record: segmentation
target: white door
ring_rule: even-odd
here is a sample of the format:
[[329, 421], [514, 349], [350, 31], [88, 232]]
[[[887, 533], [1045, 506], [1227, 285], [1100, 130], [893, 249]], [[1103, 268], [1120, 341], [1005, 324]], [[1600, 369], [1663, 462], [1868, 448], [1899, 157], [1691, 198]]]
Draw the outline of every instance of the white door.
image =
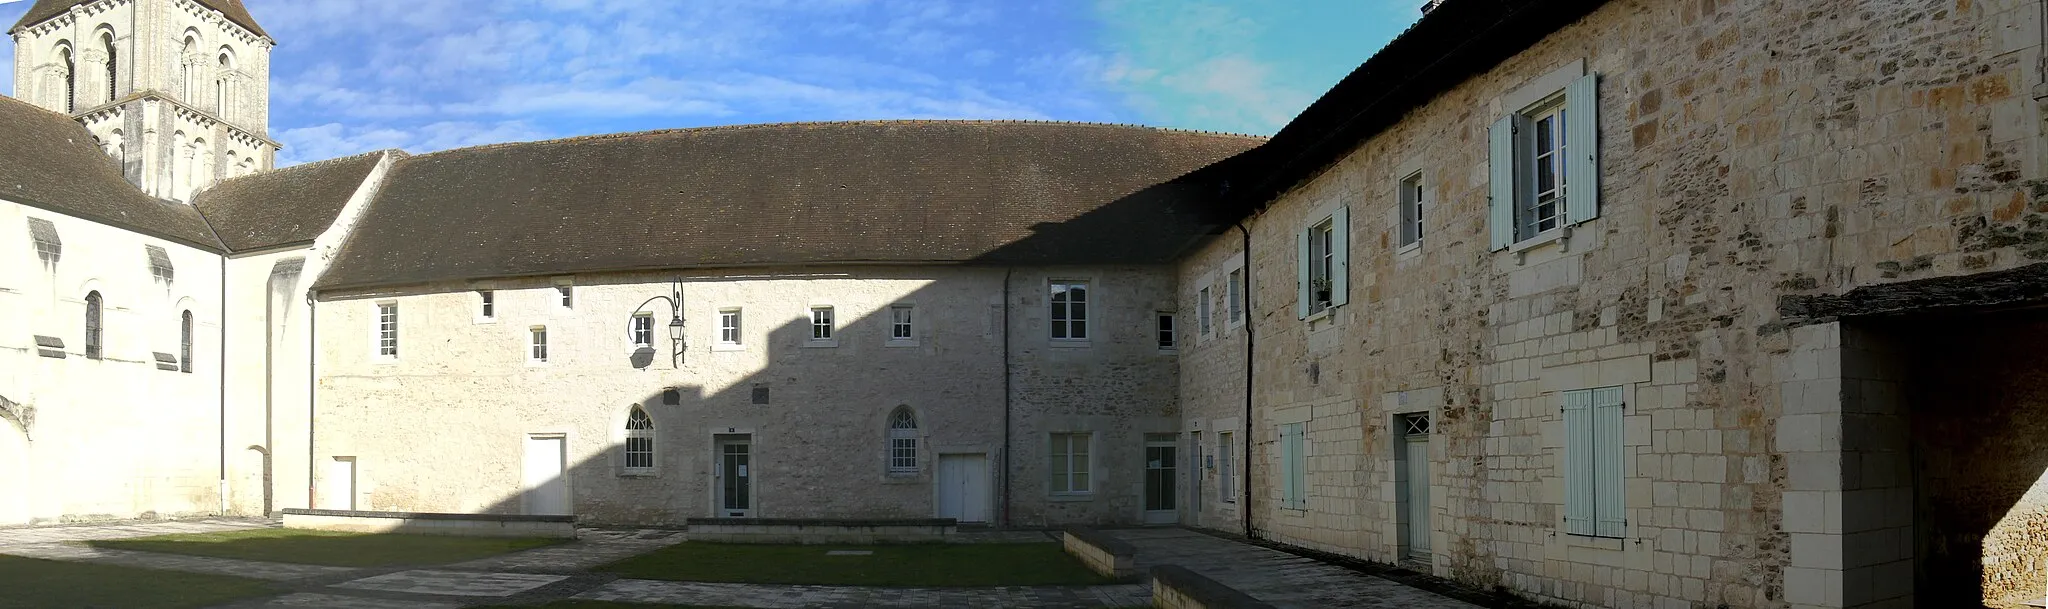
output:
[[1178, 522], [1177, 502], [1179, 493], [1178, 488], [1177, 439], [1172, 435], [1147, 435], [1145, 450], [1145, 474], [1144, 521], [1148, 524], [1170, 524]]
[[1402, 459], [1401, 502], [1405, 524], [1404, 539], [1407, 558], [1429, 560], [1431, 553], [1431, 509], [1429, 440], [1430, 424], [1427, 414], [1403, 416], [1405, 432], [1401, 441]]
[[561, 436], [536, 436], [528, 436], [525, 443], [524, 476], [523, 483], [526, 513], [534, 515], [570, 515], [569, 486], [565, 477], [566, 453], [565, 438]]
[[37, 494], [28, 486], [31, 478], [27, 439], [21, 430], [8, 421], [0, 421], [0, 525], [14, 525], [27, 524], [30, 518], [29, 498]]
[[323, 509], [340, 510], [356, 510], [357, 484], [356, 462], [354, 457], [334, 457], [328, 464], [323, 481], [320, 504]]
[[987, 461], [985, 454], [947, 454], [939, 456], [937, 481], [937, 516], [941, 518], [952, 518], [961, 522], [984, 523], [989, 521], [989, 485]]

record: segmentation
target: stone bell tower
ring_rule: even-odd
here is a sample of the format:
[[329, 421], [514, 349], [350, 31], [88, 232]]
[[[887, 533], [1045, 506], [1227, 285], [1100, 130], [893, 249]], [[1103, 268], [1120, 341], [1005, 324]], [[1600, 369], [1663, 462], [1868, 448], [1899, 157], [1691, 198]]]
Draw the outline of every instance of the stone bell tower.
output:
[[128, 179], [150, 195], [189, 203], [194, 192], [221, 180], [272, 168], [279, 145], [267, 137], [269, 57], [275, 42], [255, 21], [240, 0], [38, 0], [10, 31], [16, 48], [15, 94], [26, 102], [71, 115], [85, 125], [108, 154], [119, 160]]

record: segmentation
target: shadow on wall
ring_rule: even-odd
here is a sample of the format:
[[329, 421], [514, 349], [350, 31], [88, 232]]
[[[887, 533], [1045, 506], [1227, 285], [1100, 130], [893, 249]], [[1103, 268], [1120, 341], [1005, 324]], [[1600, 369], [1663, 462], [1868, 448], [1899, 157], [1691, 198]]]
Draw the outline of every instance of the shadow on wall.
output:
[[[1165, 184], [1153, 185], [1070, 220], [1034, 225], [1031, 235], [995, 249], [967, 264], [989, 273], [964, 273], [950, 267], [918, 277], [920, 267], [907, 267], [901, 278], [932, 280], [898, 301], [961, 304], [956, 307], [919, 307], [912, 312], [916, 346], [887, 346], [895, 322], [888, 307], [856, 318], [835, 320], [832, 348], [815, 348], [811, 319], [780, 319], [763, 344], [743, 347], [763, 351], [761, 369], [714, 392], [699, 386], [649, 386], [635, 404], [604, 405], [622, 412], [595, 454], [567, 444], [594, 440], [528, 435], [521, 487], [482, 510], [488, 513], [575, 513], [587, 521], [624, 524], [679, 524], [686, 518], [712, 516], [886, 518], [960, 517], [963, 521], [1000, 522], [1006, 514], [1003, 454], [1040, 436], [1015, 428], [1005, 446], [1005, 331], [1014, 339], [1031, 331], [1005, 322], [1019, 318], [994, 305], [1004, 292], [1004, 266], [1057, 266], [1085, 260], [1090, 265], [1168, 265], [1204, 238], [1228, 229], [1214, 205], [1216, 166]], [[1110, 484], [1133, 485], [1144, 470], [1141, 450], [1128, 463], [1097, 463], [1102, 505], [1114, 506], [1113, 525], [1139, 522], [1138, 496], [1122, 498]], [[892, 473], [890, 415], [902, 406], [914, 413], [917, 454], [915, 471]], [[659, 372], [669, 365], [670, 344], [661, 303], [655, 302], [655, 348], [635, 350], [622, 365]], [[718, 320], [691, 318], [689, 358], [719, 357], [698, 346]], [[1042, 496], [1046, 483], [1036, 474], [1007, 482], [1016, 497]], [[821, 366], [864, 370], [869, 382], [847, 384], [813, 372]], [[1142, 447], [1143, 431], [1101, 430], [1098, 442]], [[642, 435], [652, 436], [652, 468], [639, 453]], [[634, 406], [645, 412], [650, 430], [625, 428], [643, 426], [627, 415]], [[967, 465], [941, 468], [941, 453], [963, 460]], [[667, 284], [646, 284], [647, 296], [666, 295]], [[940, 324], [955, 330], [935, 337], [925, 331]], [[1043, 470], [1012, 462], [1010, 472]], [[685, 283], [728, 281], [720, 278], [684, 278]], [[569, 464], [567, 454], [594, 454]]]

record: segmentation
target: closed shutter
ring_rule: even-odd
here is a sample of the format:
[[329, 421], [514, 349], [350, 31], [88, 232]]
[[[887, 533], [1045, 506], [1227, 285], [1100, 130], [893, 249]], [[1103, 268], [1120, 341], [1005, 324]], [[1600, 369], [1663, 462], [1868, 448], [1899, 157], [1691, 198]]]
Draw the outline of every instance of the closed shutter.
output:
[[1332, 219], [1332, 243], [1333, 259], [1331, 283], [1332, 287], [1331, 307], [1343, 306], [1348, 303], [1348, 217], [1349, 213], [1348, 206], [1337, 208]]
[[1511, 114], [1494, 123], [1489, 131], [1489, 174], [1490, 188], [1489, 219], [1492, 250], [1504, 250], [1514, 243], [1516, 232], [1514, 208], [1516, 204], [1515, 171], [1514, 153], [1516, 115]]
[[1287, 508], [1294, 508], [1297, 489], [1295, 485], [1295, 480], [1296, 446], [1293, 440], [1293, 425], [1283, 425], [1280, 429], [1282, 472], [1282, 507]]
[[1621, 387], [1609, 387], [1591, 391], [1592, 415], [1595, 453], [1593, 457], [1596, 532], [1597, 536], [1619, 538], [1625, 536], [1626, 522], [1623, 486], [1624, 481], [1623, 468], [1624, 451], [1623, 432], [1623, 403]]
[[1568, 534], [1589, 536], [1598, 533], [1594, 523], [1596, 510], [1596, 484], [1594, 478], [1594, 434], [1592, 395], [1587, 391], [1564, 392], [1563, 414], [1565, 433], [1564, 477], [1566, 482], [1565, 511], [1566, 530]]
[[1296, 493], [1295, 504], [1296, 509], [1306, 510], [1309, 505], [1307, 500], [1309, 487], [1306, 481], [1306, 472], [1309, 456], [1306, 449], [1305, 424], [1296, 424], [1293, 437], [1295, 461], [1292, 483]]
[[1597, 75], [1589, 74], [1569, 85], [1567, 92], [1567, 105], [1566, 218], [1567, 224], [1578, 224], [1597, 218], [1599, 214], [1598, 135], [1598, 120]]
[[1298, 258], [1297, 313], [1298, 319], [1304, 319], [1308, 316], [1312, 296], [1310, 287], [1311, 267], [1310, 230], [1304, 229], [1298, 232]]

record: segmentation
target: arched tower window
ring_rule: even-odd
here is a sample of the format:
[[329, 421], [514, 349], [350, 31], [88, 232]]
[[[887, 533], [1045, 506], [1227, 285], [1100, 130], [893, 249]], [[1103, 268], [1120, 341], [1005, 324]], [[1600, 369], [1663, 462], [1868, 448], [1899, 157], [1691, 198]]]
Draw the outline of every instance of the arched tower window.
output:
[[888, 433], [889, 463], [889, 472], [897, 474], [918, 472], [919, 468], [918, 445], [918, 430], [914, 415], [906, 405], [896, 409], [889, 418]]
[[625, 472], [629, 474], [651, 474], [655, 466], [655, 429], [650, 417], [640, 407], [633, 407], [626, 425], [625, 442], [623, 448], [623, 463]]
[[232, 68], [230, 55], [224, 51], [218, 58], [218, 69], [216, 81], [215, 114], [224, 118], [228, 117], [228, 109], [232, 106], [229, 102], [229, 90], [230, 86], [228, 73]]
[[63, 71], [63, 102], [64, 112], [75, 112], [76, 75], [75, 63], [71, 50], [68, 46], [60, 48], [59, 57]]
[[102, 34], [101, 41], [107, 60], [105, 74], [106, 94], [105, 101], [110, 103], [116, 100], [118, 96], [118, 77], [119, 57], [115, 44], [113, 33], [109, 31]]
[[180, 78], [181, 94], [185, 96], [187, 102], [193, 102], [193, 98], [197, 96], [196, 81], [192, 63], [195, 59], [197, 44], [196, 37], [189, 35], [185, 38], [182, 51], [177, 59], [180, 72]]
[[192, 314], [189, 310], [182, 313], [181, 322], [181, 342], [180, 365], [182, 373], [192, 373], [194, 369], [192, 360], [193, 356], [194, 327]]
[[85, 354], [88, 359], [103, 359], [102, 297], [99, 292], [93, 291], [86, 296], [85, 337]]

